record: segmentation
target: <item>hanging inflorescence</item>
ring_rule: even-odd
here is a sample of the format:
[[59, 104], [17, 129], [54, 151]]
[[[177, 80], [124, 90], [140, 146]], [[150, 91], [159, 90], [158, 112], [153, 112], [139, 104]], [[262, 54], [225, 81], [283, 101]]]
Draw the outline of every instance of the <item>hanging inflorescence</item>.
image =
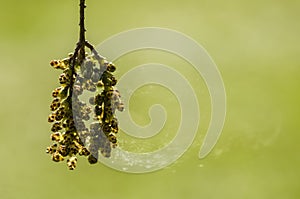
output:
[[[60, 86], [52, 91], [53, 100], [50, 106], [51, 113], [48, 118], [48, 122], [52, 123], [51, 132], [52, 130], [51, 139], [54, 143], [47, 148], [47, 153], [51, 154], [53, 161], [58, 162], [63, 161], [66, 157], [69, 170], [75, 169], [77, 161], [77, 155], [82, 156], [87, 156], [89, 163], [93, 164], [97, 162], [99, 152], [105, 157], [110, 157], [111, 149], [117, 146], [118, 121], [115, 115], [115, 111], [124, 111], [124, 105], [121, 101], [119, 91], [115, 88], [117, 81], [112, 73], [116, 70], [115, 65], [99, 55], [92, 45], [84, 40], [83, 18], [84, 0], [81, 0], [81, 24], [80, 40], [77, 45], [75, 52], [70, 54], [67, 58], [60, 60], [53, 60], [50, 64], [53, 68], [62, 70], [63, 72], [59, 77]], [[92, 95], [86, 103], [83, 98], [92, 93]], [[85, 46], [91, 50], [91, 54], [85, 53]]]

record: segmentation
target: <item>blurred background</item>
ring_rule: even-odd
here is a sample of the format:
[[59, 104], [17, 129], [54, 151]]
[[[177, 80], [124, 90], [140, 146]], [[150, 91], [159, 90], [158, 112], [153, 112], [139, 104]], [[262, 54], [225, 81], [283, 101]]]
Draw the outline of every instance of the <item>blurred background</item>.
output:
[[[194, 77], [195, 71], [188, 64], [171, 54], [151, 50], [131, 53], [116, 61], [118, 67], [117, 78], [138, 64], [152, 62], [165, 63], [180, 71], [190, 82], [196, 92], [201, 110], [201, 119], [197, 137], [188, 151], [175, 163], [159, 171], [145, 174], [130, 174], [117, 171], [100, 164], [90, 166], [84, 158], [79, 158], [76, 171], [69, 171], [65, 163], [54, 163], [44, 151], [50, 143], [50, 126], [47, 122], [51, 100], [51, 91], [58, 86], [59, 71], [53, 70], [49, 65], [50, 60], [63, 58], [74, 49], [78, 38], [78, 0], [58, 0], [44, 1], [32, 0], [22, 1], [12, 0], [8, 1], [0, 0], [0, 50], [1, 66], [0, 79], [1, 99], [0, 124], [1, 128], [0, 139], [1, 158], [0, 173], [0, 199], [31, 198], [70, 198], [74, 199], [89, 198], [153, 198], [180, 199], [255, 198], [260, 199], [299, 198], [300, 157], [299, 152], [300, 78], [300, 69], [299, 42], [300, 28], [299, 1], [293, 0], [286, 1], [274, 0], [261, 1], [233, 0], [224, 1], [190, 0], [141, 1], [133, 0], [87, 1], [86, 19], [87, 39], [95, 45], [120, 32], [134, 28], [153, 26], [177, 30], [193, 38], [207, 50], [218, 66], [223, 78], [227, 94], [227, 116], [223, 132], [214, 150], [203, 160], [198, 159], [198, 153], [209, 124], [210, 114], [210, 99], [203, 80], [199, 77]], [[139, 140], [120, 134], [120, 145], [129, 150], [146, 152], [167, 144], [172, 138], [180, 120], [180, 111], [175, 96], [166, 89], [156, 86], [139, 88], [131, 100], [132, 117], [138, 124], [145, 125], [150, 121], [147, 112], [150, 105], [157, 102], [164, 105], [170, 117], [160, 135], [148, 140]]]

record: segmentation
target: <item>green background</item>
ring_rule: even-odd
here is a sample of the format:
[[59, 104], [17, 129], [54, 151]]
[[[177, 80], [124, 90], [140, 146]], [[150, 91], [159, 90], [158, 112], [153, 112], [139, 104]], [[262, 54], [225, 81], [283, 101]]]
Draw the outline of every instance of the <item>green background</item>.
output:
[[[278, 199], [282, 198], [295, 199], [300, 197], [299, 170], [300, 166], [299, 143], [300, 58], [299, 53], [300, 17], [299, 12], [300, 2], [291, 0], [244, 1], [230, 0], [226, 1], [178, 0], [151, 1], [123, 0], [97, 1], [87, 0], [87, 37], [90, 42], [96, 45], [115, 34], [133, 28], [152, 26], [174, 29], [188, 35], [204, 46], [218, 66], [223, 78], [227, 95], [227, 116], [223, 132], [218, 143], [210, 155], [202, 160], [198, 160], [198, 153], [208, 126], [210, 115], [209, 95], [202, 79], [197, 77], [189, 65], [173, 55], [152, 50], [132, 53], [116, 61], [119, 67], [116, 76], [118, 77], [137, 64], [153, 62], [167, 63], [182, 72], [194, 87], [201, 109], [201, 121], [197, 136], [191, 148], [174, 164], [160, 171], [144, 174], [129, 174], [117, 171], [100, 164], [90, 166], [85, 159], [79, 157], [78, 166], [75, 171], [69, 171], [64, 163], [53, 163], [45, 152], [45, 148], [50, 144], [50, 126], [47, 122], [52, 89], [57, 88], [59, 72], [52, 69], [49, 65], [50, 60], [63, 58], [74, 49], [78, 38], [78, 0], [25, 1], [13, 0], [7, 1], [1, 0], [0, 13], [0, 56], [1, 64], [0, 81], [1, 99], [0, 124], [1, 128], [0, 139], [1, 160], [0, 169], [0, 199], [70, 198], [74, 199], [89, 198], [124, 198], [133, 199], [137, 198], [194, 199], [198, 198], [213, 199], [221, 198], [236, 199], [241, 198]], [[148, 140], [136, 140], [120, 134], [120, 145], [130, 150], [149, 151], [162, 146], [170, 141], [178, 125], [180, 111], [175, 97], [166, 88], [154, 87], [144, 87], [137, 91], [130, 102], [132, 109], [132, 117], [140, 124], [147, 124], [150, 120], [146, 112], [152, 103], [160, 102], [165, 105], [169, 115], [166, 126], [160, 135]], [[166, 98], [175, 99], [170, 102]]]

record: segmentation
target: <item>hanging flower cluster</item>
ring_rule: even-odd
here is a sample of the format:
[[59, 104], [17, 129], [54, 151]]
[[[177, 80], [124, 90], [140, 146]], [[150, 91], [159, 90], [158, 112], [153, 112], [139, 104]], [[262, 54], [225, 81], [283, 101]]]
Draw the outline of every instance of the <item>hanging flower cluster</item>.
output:
[[[66, 58], [61, 60], [54, 60], [49, 63], [52, 67], [63, 71], [59, 78], [60, 86], [52, 91], [53, 100], [50, 106], [51, 113], [48, 118], [48, 122], [52, 123], [51, 132], [52, 130], [51, 139], [54, 143], [47, 148], [46, 152], [52, 156], [52, 160], [56, 162], [62, 161], [67, 157], [67, 165], [70, 170], [74, 170], [77, 163], [77, 155], [88, 157], [89, 163], [94, 164], [98, 161], [98, 155], [99, 151], [105, 157], [110, 157], [112, 148], [117, 146], [118, 121], [115, 115], [116, 110], [123, 111], [124, 106], [120, 99], [120, 92], [115, 88], [117, 81], [112, 73], [116, 70], [115, 65], [99, 55], [95, 49], [89, 42], [85, 40], [85, 27], [84, 22], [85, 16], [85, 0], [80, 0], [80, 30], [79, 39], [75, 51]], [[85, 53], [85, 48], [90, 48], [91, 54]], [[89, 100], [83, 100], [88, 94], [92, 94]]]
[[[111, 149], [117, 146], [118, 121], [115, 115], [116, 110], [123, 111], [124, 105], [121, 101], [119, 91], [115, 88], [117, 81], [112, 73], [116, 70], [115, 65], [99, 55], [90, 44], [84, 44], [91, 48], [93, 54], [89, 55], [85, 54], [83, 59], [76, 50], [74, 54], [70, 54], [69, 57], [62, 60], [53, 60], [50, 64], [53, 68], [63, 70], [63, 72], [59, 77], [60, 86], [52, 91], [53, 100], [50, 106], [51, 113], [48, 118], [48, 122], [52, 123], [51, 133], [51, 139], [54, 143], [47, 148], [47, 153], [52, 154], [52, 160], [56, 162], [62, 161], [68, 157], [67, 164], [70, 170], [75, 169], [77, 161], [77, 155], [83, 156], [87, 156], [89, 163], [93, 164], [97, 162], [99, 150], [104, 157], [110, 157]], [[93, 92], [93, 97], [90, 97], [87, 103], [80, 99]]]

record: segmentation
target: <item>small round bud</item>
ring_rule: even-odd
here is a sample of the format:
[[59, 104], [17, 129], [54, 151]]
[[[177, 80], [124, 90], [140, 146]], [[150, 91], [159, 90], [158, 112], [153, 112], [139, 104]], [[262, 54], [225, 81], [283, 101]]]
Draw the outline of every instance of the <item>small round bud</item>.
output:
[[50, 65], [56, 69], [62, 69], [63, 70], [67, 68], [67, 67], [64, 62], [63, 62], [59, 60], [54, 60], [50, 62]]
[[59, 162], [64, 160], [63, 156], [59, 153], [58, 152], [57, 150], [52, 156], [52, 160], [56, 162]]
[[84, 114], [82, 117], [82, 119], [86, 121], [90, 120], [90, 116], [88, 114]]
[[79, 85], [74, 85], [73, 90], [74, 94], [78, 96], [78, 95], [82, 95], [83, 91], [83, 88]]
[[113, 144], [117, 143], [117, 139], [114, 133], [109, 133], [108, 135], [109, 141], [113, 143]]
[[51, 147], [47, 147], [46, 152], [46, 153], [50, 153], [51, 155], [52, 148]]
[[124, 111], [124, 104], [122, 103], [120, 103], [117, 108], [119, 112], [120, 110], [120, 112]]
[[110, 143], [106, 143], [108, 144], [105, 144], [104, 148], [102, 148], [101, 152], [103, 156], [107, 158], [111, 156], [111, 150]]
[[107, 66], [107, 70], [110, 72], [114, 72], [116, 70], [116, 66], [111, 62], [109, 62]]
[[53, 144], [52, 146], [47, 147], [46, 152], [46, 153], [51, 154], [55, 153], [57, 148], [57, 144]]
[[64, 73], [63, 73], [59, 76], [59, 80], [60, 84], [64, 84], [69, 83], [67, 82], [71, 79]]
[[93, 155], [89, 155], [88, 158], [88, 160], [90, 164], [94, 164], [97, 163], [98, 159], [97, 161], [97, 157], [96, 159]]
[[90, 153], [86, 147], [82, 147], [80, 151], [79, 150], [79, 155], [87, 156], [91, 154]]
[[115, 77], [113, 76], [111, 79], [111, 86], [115, 86], [117, 83], [117, 81]]
[[50, 137], [52, 141], [57, 141], [58, 143], [61, 139], [62, 138], [60, 133], [58, 132], [54, 133], [52, 133]]
[[57, 115], [54, 114], [52, 114], [48, 116], [48, 122], [51, 123], [55, 121], [55, 116]]
[[60, 145], [58, 149], [58, 152], [64, 157], [66, 157], [69, 153], [68, 147], [65, 145]]
[[52, 132], [56, 132], [62, 129], [62, 128], [61, 124], [62, 126], [61, 122], [55, 122], [52, 127], [51, 130]]
[[63, 119], [63, 115], [56, 115], [55, 118], [56, 121], [59, 121]]
[[104, 100], [104, 99], [103, 95], [98, 94], [98, 95], [95, 96], [94, 100], [96, 105], [97, 105], [101, 106]]
[[97, 87], [103, 87], [104, 85], [102, 81], [98, 81], [96, 84]]
[[55, 98], [52, 102], [50, 106], [51, 111], [53, 111], [57, 110], [60, 106], [61, 105], [60, 100], [59, 98]]
[[59, 64], [59, 61], [57, 60], [52, 60], [50, 63], [50, 65], [54, 67], [55, 66]]
[[104, 133], [108, 134], [111, 130], [111, 128], [109, 124], [108, 123], [104, 123], [102, 129]]
[[115, 93], [111, 90], [106, 92], [106, 97], [110, 99], [113, 95]]
[[92, 82], [97, 83], [100, 79], [100, 74], [95, 72], [94, 72], [91, 78]]
[[60, 87], [56, 88], [56, 89], [52, 91], [52, 96], [55, 98], [57, 98], [59, 95], [62, 89], [62, 87]]
[[91, 97], [90, 99], [89, 97], [89, 102], [91, 105], [95, 105], [95, 97]]
[[70, 158], [67, 160], [67, 165], [70, 170], [74, 170], [76, 167], [77, 162], [77, 158], [74, 156]]
[[94, 111], [97, 116], [100, 116], [102, 114], [102, 110], [101, 106], [95, 106], [95, 107]]

